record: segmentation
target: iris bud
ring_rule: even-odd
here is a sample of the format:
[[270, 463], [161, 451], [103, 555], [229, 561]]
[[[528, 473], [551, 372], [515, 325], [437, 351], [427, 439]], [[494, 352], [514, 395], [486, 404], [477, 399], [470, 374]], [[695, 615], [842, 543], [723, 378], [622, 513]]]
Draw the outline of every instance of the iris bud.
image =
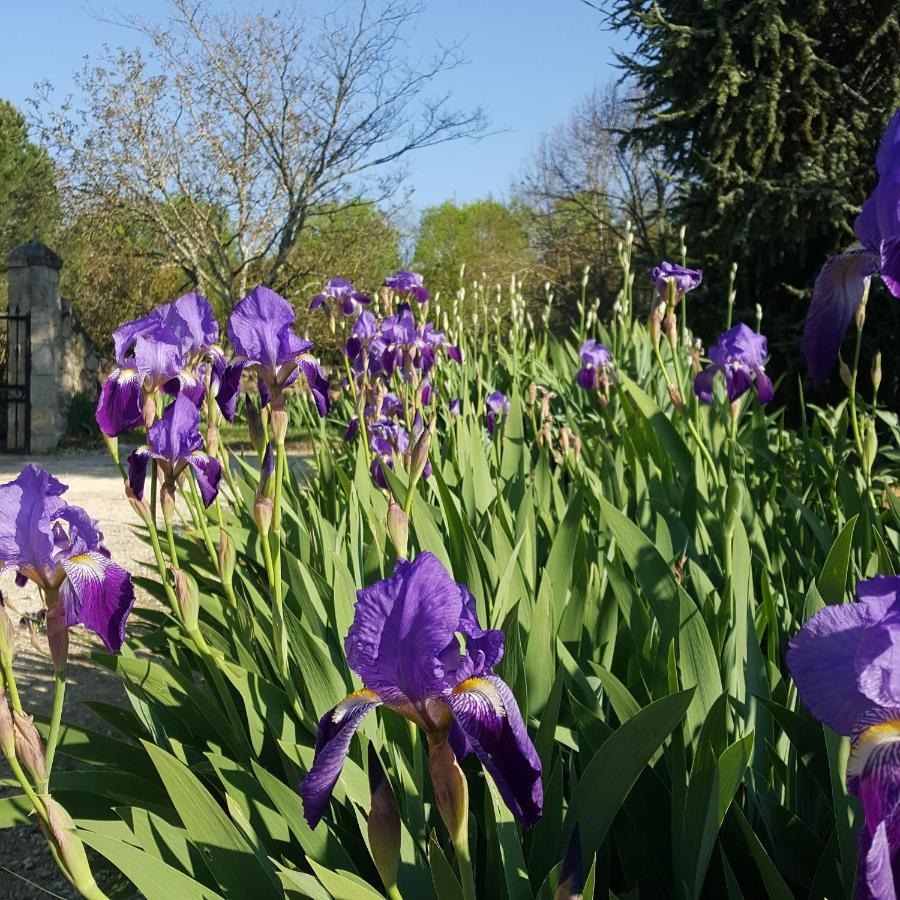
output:
[[580, 840], [580, 827], [576, 824], [571, 835], [567, 846], [566, 853], [559, 870], [558, 885], [554, 895], [554, 900], [579, 900], [583, 896], [584, 882], [582, 858]]
[[436, 804], [454, 846], [464, 844], [468, 839], [468, 787], [465, 777], [447, 740], [443, 739], [438, 743], [431, 746], [429, 753], [429, 768], [435, 793]]
[[536, 383], [532, 382], [528, 388], [527, 397], [527, 401], [529, 406], [533, 406], [535, 404], [537, 397], [537, 391], [538, 389]]
[[368, 772], [371, 800], [371, 806], [368, 818], [368, 835], [371, 854], [385, 888], [395, 886], [400, 857], [401, 834], [400, 819], [395, 797], [374, 745], [370, 743], [368, 753], [369, 761]]
[[852, 388], [853, 384], [853, 377], [851, 371], [842, 358], [839, 362], [839, 374], [842, 381], [847, 388]]
[[648, 320], [648, 330], [654, 347], [658, 347], [660, 341], [662, 320], [664, 304], [657, 304], [652, 310]]
[[866, 423], [866, 428], [863, 446], [865, 472], [870, 473], [874, 464], [877, 455], [878, 445], [878, 441], [875, 420], [870, 417]]
[[683, 400], [680, 392], [676, 384], [669, 384], [668, 390], [672, 404], [679, 412], [683, 412], [684, 408]]
[[149, 394], [145, 396], [142, 411], [145, 428], [149, 429], [156, 419], [157, 405], [155, 395]]
[[873, 387], [876, 392], [879, 390], [882, 379], [881, 357], [881, 353], [880, 351], [875, 354], [873, 359], [871, 371], [871, 378]]
[[15, 754], [20, 762], [38, 783], [44, 783], [48, 777], [45, 762], [45, 755], [43, 743], [34, 725], [32, 717], [13, 711], [14, 725], [14, 740]]
[[217, 456], [219, 448], [219, 430], [215, 422], [210, 422], [207, 428], [205, 437], [206, 441], [206, 449], [208, 454], [212, 456]]
[[48, 599], [47, 608], [46, 625], [49, 651], [53, 662], [55, 672], [63, 672], [66, 665], [69, 642], [69, 634], [63, 605], [57, 596], [53, 599]]
[[160, 505], [164, 521], [168, 524], [174, 520], [175, 512], [175, 483], [166, 479], [163, 483], [160, 490]]
[[283, 444], [286, 437], [288, 425], [288, 414], [286, 409], [282, 407], [278, 408], [273, 408], [270, 414], [270, 422], [273, 439], [276, 444]]
[[174, 591], [176, 595], [185, 629], [189, 632], [196, 631], [198, 627], [199, 605], [199, 597], [198, 590], [195, 580], [181, 569], [173, 568], [172, 573], [174, 584]]
[[0, 606], [0, 669], [4, 670], [9, 668], [12, 664], [15, 648], [15, 632], [13, 623], [9, 616], [4, 609]]
[[398, 558], [405, 559], [407, 555], [408, 537], [408, 518], [403, 509], [391, 498], [389, 505], [387, 517], [387, 529]]
[[666, 335], [670, 347], [674, 350], [677, 346], [677, 317], [672, 311], [665, 316], [663, 323], [663, 330]]
[[582, 450], [582, 438], [577, 435], [573, 437], [573, 451], [576, 459], [580, 459]]
[[0, 689], [0, 749], [6, 757], [12, 756], [15, 751], [15, 736], [13, 720], [11, 711], [9, 707], [5, 691], [1, 686]]
[[436, 424], [436, 420], [433, 415], [427, 427], [423, 429], [413, 449], [410, 464], [410, 483], [415, 485], [422, 473], [428, 460], [429, 451], [431, 438], [434, 432]]
[[77, 836], [75, 824], [66, 810], [48, 794], [42, 794], [40, 798], [46, 809], [52, 839], [58, 850], [58, 854], [65, 866], [66, 872], [76, 889], [84, 896], [97, 896], [99, 892], [89, 865], [83, 844]]
[[236, 566], [236, 547], [234, 541], [226, 530], [223, 529], [220, 533], [218, 549], [218, 562], [220, 575], [224, 583], [230, 587], [233, 581], [233, 576]]
[[270, 530], [273, 516], [274, 502], [271, 497], [257, 496], [254, 502], [253, 512], [254, 520], [260, 535], [266, 537]]

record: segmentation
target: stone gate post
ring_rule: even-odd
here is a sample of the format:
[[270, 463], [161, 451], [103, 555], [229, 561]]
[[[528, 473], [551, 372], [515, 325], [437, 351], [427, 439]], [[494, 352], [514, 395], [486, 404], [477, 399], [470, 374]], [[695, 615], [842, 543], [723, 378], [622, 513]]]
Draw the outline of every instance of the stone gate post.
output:
[[7, 255], [9, 309], [31, 314], [31, 363], [30, 386], [31, 418], [31, 451], [40, 453], [54, 449], [63, 435], [65, 427], [63, 401], [61, 394], [60, 374], [65, 350], [61, 345], [62, 304], [59, 285], [59, 274], [64, 262], [51, 250], [38, 240], [32, 240]]

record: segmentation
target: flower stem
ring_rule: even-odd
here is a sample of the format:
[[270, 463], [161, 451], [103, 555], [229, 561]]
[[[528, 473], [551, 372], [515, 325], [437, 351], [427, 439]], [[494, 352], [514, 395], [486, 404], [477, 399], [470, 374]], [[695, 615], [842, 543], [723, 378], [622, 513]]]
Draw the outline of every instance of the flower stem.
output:
[[66, 686], [66, 674], [64, 670], [55, 672], [54, 694], [51, 713], [50, 728], [45, 753], [46, 778], [43, 784], [39, 785], [39, 793], [47, 793], [49, 789], [49, 784], [51, 773], [59, 738]]
[[464, 900], [476, 900], [476, 891], [474, 873], [470, 855], [467, 835], [454, 844], [455, 851], [461, 879]]
[[179, 566], [177, 550], [175, 545], [173, 529], [171, 520], [167, 518], [165, 522], [165, 526], [170, 560], [173, 567], [178, 568]]
[[275, 604], [273, 610], [273, 637], [279, 673], [285, 681], [288, 675], [287, 642], [283, 605], [283, 587], [281, 575], [281, 552], [282, 536], [281, 529], [283, 481], [285, 476], [286, 452], [284, 440], [279, 440], [276, 445], [276, 466], [271, 542], [273, 592]]

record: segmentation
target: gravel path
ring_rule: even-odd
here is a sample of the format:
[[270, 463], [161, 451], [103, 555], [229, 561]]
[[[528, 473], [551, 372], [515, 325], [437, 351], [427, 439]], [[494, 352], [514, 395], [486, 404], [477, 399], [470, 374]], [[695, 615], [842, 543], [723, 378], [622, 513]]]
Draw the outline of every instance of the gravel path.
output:
[[[36, 459], [14, 456], [0, 456], [0, 484], [12, 480], [27, 463], [33, 461], [45, 467], [70, 488], [64, 498], [71, 503], [84, 507], [99, 523], [112, 557], [125, 567], [135, 571], [139, 562], [152, 562], [152, 554], [135, 532], [136, 516], [125, 499], [119, 473], [105, 451], [73, 451]], [[12, 829], [0, 830], [0, 898], [47, 898], [48, 892], [68, 898], [78, 896], [59, 873], [37, 828], [19, 826]], [[82, 631], [70, 644], [69, 680], [65, 697], [64, 720], [103, 731], [103, 725], [80, 701], [88, 699], [97, 699], [112, 703], [128, 703], [117, 680], [88, 661], [87, 633]], [[21, 627], [17, 634], [17, 650], [14, 668], [23, 704], [30, 713], [49, 714], [52, 697], [52, 672], [44, 638], [38, 638], [38, 648], [33, 645], [27, 628]], [[23, 589], [16, 587], [11, 574], [0, 577], [0, 587], [8, 604], [23, 613], [40, 611], [41, 602], [36, 589], [30, 584]], [[138, 592], [137, 604], [154, 603], [149, 597]], [[0, 759], [0, 777], [8, 777], [9, 773], [4, 760]], [[66, 764], [61, 756], [59, 765]]]

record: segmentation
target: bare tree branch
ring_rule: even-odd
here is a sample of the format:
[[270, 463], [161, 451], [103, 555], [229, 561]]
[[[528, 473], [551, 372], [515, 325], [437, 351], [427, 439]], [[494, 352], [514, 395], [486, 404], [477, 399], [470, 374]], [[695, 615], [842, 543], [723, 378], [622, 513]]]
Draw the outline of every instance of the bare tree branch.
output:
[[73, 208], [123, 209], [165, 241], [174, 261], [200, 285], [232, 305], [254, 278], [276, 287], [293, 276], [288, 265], [312, 216], [329, 216], [361, 197], [387, 201], [396, 196], [403, 179], [402, 159], [411, 152], [446, 141], [482, 136], [486, 125], [482, 110], [455, 111], [449, 93], [428, 96], [434, 81], [464, 62], [459, 47], [439, 47], [431, 60], [415, 60], [406, 39], [419, 10], [402, 0], [343, 4], [338, 12], [316, 19], [295, 9], [245, 14], [214, 15], [204, 0], [170, 0], [168, 18], [161, 22], [133, 16], [115, 21], [141, 35], [150, 49], [105, 51], [99, 60], [86, 63], [78, 78], [79, 101], [55, 106], [47, 89], [36, 100], [37, 124], [63, 176], [65, 194]]

